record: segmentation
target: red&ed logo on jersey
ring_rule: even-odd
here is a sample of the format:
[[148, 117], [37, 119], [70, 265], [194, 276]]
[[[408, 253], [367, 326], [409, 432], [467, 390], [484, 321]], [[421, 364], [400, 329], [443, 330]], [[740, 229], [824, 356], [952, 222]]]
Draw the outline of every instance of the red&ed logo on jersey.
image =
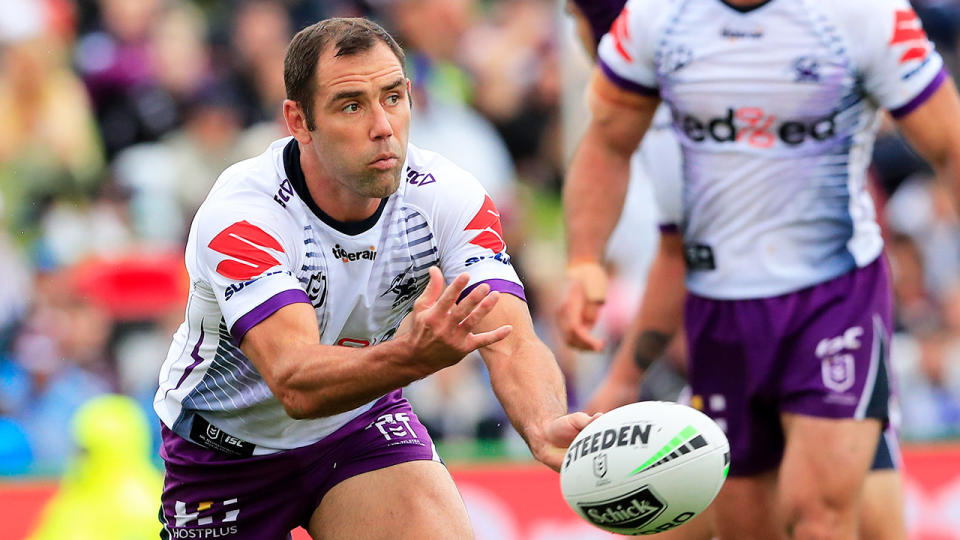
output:
[[480, 247], [489, 249], [495, 253], [499, 253], [505, 250], [506, 246], [503, 238], [503, 234], [500, 219], [500, 215], [489, 195], [487, 195], [482, 206], [475, 216], [467, 225], [464, 230], [480, 230], [481, 232], [469, 242]]
[[271, 268], [281, 263], [265, 249], [270, 249], [283, 253], [283, 249], [279, 242], [260, 228], [246, 221], [240, 221], [229, 226], [212, 239], [208, 247], [229, 257], [219, 263], [216, 269], [217, 273], [234, 280], [248, 280], [261, 274]]
[[919, 18], [912, 9], [895, 10], [893, 32], [889, 44], [892, 46], [905, 44], [906, 48], [898, 60], [902, 64], [912, 60], [921, 60], [927, 57], [930, 50], [930, 44], [923, 29]]

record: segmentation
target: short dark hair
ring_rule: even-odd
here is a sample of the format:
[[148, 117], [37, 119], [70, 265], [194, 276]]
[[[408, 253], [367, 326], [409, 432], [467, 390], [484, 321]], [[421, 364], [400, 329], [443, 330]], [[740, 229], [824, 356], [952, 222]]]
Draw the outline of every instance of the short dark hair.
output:
[[298, 103], [306, 116], [307, 128], [311, 130], [315, 128], [312, 110], [312, 105], [315, 92], [315, 76], [319, 58], [331, 44], [337, 49], [336, 57], [353, 55], [369, 51], [378, 41], [387, 44], [400, 62], [401, 68], [405, 70], [405, 56], [399, 45], [389, 33], [375, 22], [362, 18], [333, 18], [320, 21], [301, 30], [294, 36], [287, 50], [284, 62], [284, 80], [287, 98]]

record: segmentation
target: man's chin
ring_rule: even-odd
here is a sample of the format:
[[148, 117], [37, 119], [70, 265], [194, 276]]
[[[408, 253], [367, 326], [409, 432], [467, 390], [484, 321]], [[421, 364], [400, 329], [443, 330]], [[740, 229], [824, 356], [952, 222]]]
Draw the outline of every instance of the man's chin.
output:
[[372, 198], [383, 198], [388, 197], [398, 190], [401, 178], [401, 174], [400, 165], [395, 169], [379, 172], [371, 178], [369, 183], [364, 186], [363, 195]]

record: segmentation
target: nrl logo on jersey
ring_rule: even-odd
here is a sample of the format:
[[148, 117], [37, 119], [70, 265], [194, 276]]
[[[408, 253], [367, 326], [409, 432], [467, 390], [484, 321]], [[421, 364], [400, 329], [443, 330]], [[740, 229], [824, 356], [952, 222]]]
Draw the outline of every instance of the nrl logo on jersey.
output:
[[337, 243], [332, 249], [333, 255], [345, 263], [361, 260], [375, 260], [377, 254], [374, 246], [369, 246], [369, 248], [361, 251], [349, 252], [345, 250]]

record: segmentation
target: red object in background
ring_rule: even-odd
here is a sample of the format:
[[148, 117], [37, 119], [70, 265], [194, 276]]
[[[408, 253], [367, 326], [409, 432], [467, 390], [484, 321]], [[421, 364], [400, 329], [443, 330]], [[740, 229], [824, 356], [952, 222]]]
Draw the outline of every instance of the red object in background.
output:
[[[593, 540], [621, 538], [596, 529], [575, 515], [564, 502], [560, 493], [558, 476], [543, 466], [531, 464], [492, 464], [471, 466], [452, 466], [451, 471], [467, 506], [478, 540]], [[906, 514], [910, 540], [960, 540], [960, 443], [905, 448], [904, 455]], [[33, 528], [45, 502], [57, 488], [54, 483], [16, 483], [0, 484], [0, 540], [22, 539]], [[293, 534], [294, 540], [310, 540], [305, 531], [298, 529]]]
[[189, 285], [182, 254], [178, 251], [169, 253], [131, 254], [118, 258], [89, 260], [74, 267], [68, 274], [74, 292], [110, 313], [115, 318], [121, 320], [145, 320], [162, 316], [173, 309], [182, 310], [185, 304]]

